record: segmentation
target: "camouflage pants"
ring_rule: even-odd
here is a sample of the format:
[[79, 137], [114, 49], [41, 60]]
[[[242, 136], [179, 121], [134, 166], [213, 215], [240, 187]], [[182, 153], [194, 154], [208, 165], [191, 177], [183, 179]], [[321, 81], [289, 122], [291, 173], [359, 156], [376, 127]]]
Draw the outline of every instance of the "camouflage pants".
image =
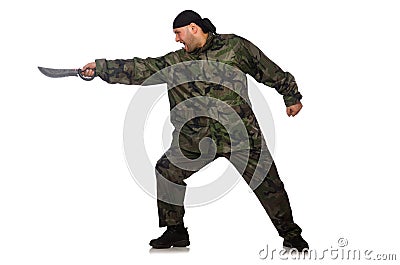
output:
[[272, 159], [269, 161], [260, 161], [261, 169], [256, 167], [260, 159], [260, 150], [255, 150], [237, 151], [230, 153], [217, 153], [214, 157], [208, 158], [204, 158], [201, 165], [193, 168], [190, 164], [191, 159], [198, 159], [200, 154], [180, 149], [185, 157], [185, 161], [180, 164], [177, 161], [171, 162], [171, 158], [178, 156], [176, 149], [170, 147], [158, 161], [156, 165], [157, 195], [157, 202], [160, 227], [183, 223], [183, 219], [185, 211], [184, 206], [184, 200], [186, 188], [186, 184], [184, 180], [194, 174], [203, 166], [219, 157], [224, 157], [230, 160], [230, 161], [239, 172], [242, 171], [242, 176], [249, 185], [252, 178], [261, 180], [254, 192], [258, 199], [261, 203], [278, 232], [281, 237], [286, 238], [301, 234], [301, 229], [293, 220], [292, 213], [287, 193], [284, 188], [284, 185], [279, 177], [276, 166]]

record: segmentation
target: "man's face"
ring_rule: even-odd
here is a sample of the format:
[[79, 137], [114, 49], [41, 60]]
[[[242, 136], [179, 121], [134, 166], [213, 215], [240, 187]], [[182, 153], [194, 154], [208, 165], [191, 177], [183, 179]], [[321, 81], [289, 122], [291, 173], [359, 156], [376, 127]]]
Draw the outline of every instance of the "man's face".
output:
[[197, 48], [196, 46], [195, 37], [191, 31], [190, 30], [190, 26], [186, 26], [184, 27], [176, 28], [173, 30], [175, 34], [175, 41], [184, 44], [184, 48], [186, 52], [190, 52], [196, 49]]

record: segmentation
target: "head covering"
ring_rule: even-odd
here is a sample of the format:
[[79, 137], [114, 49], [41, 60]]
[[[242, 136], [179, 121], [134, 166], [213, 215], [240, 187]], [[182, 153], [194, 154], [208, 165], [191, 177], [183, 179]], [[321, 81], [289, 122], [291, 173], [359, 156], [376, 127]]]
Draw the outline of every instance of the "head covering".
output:
[[182, 12], [174, 19], [173, 24], [173, 29], [186, 26], [190, 24], [190, 23], [194, 23], [200, 27], [203, 31], [204, 33], [213, 32], [211, 33], [216, 33], [216, 28], [211, 22], [208, 18], [202, 18], [199, 14], [194, 11], [190, 10], [186, 10]]

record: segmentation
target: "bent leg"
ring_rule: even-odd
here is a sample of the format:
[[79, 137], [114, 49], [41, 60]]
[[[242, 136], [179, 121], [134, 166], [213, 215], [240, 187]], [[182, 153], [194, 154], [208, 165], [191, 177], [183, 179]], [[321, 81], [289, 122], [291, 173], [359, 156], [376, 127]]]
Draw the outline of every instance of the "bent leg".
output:
[[182, 150], [182, 153], [176, 151], [176, 149], [170, 148], [166, 152], [158, 161], [155, 168], [157, 189], [157, 201], [159, 221], [159, 227], [182, 224], [185, 211], [184, 208], [184, 200], [186, 189], [186, 184], [184, 180], [189, 177], [212, 160], [207, 158], [207, 160], [200, 158], [200, 154]]

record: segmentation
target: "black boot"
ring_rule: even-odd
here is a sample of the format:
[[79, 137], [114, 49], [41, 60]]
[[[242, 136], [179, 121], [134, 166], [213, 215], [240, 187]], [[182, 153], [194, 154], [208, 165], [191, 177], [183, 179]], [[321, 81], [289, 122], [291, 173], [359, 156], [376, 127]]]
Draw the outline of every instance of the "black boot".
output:
[[308, 250], [309, 246], [307, 242], [303, 239], [301, 235], [298, 235], [294, 237], [285, 238], [283, 242], [283, 246], [287, 248], [294, 248], [298, 250], [300, 252]]
[[160, 249], [161, 248], [180, 247], [184, 247], [189, 246], [190, 243], [187, 228], [185, 228], [183, 224], [178, 225], [168, 226], [167, 225], [167, 229], [159, 238], [151, 240], [149, 244], [154, 248]]

